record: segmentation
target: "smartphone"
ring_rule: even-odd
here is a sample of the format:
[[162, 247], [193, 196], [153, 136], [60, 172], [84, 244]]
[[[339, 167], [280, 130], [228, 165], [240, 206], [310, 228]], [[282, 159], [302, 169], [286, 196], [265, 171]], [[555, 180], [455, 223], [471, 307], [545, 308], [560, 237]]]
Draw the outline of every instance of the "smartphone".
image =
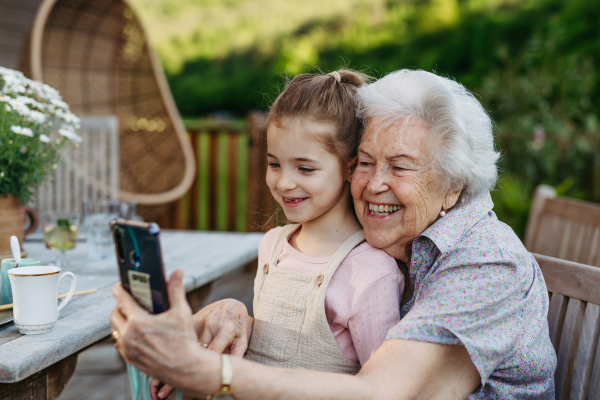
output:
[[162, 260], [162, 256], [159, 238], [160, 228], [156, 223], [148, 223], [118, 219], [110, 221], [110, 226], [114, 241], [118, 263], [121, 282], [123, 286], [141, 306], [151, 313], [158, 314], [169, 309], [169, 305], [165, 271]]

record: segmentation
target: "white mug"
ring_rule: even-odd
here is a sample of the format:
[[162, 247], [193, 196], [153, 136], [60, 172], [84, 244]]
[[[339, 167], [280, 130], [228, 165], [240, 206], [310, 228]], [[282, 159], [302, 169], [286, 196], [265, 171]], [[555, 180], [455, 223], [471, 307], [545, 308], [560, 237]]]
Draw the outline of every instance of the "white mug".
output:
[[[53, 266], [33, 266], [14, 268], [7, 271], [11, 284], [13, 296], [13, 312], [14, 322], [21, 334], [40, 334], [50, 332], [53, 328], [57, 321], [59, 312], [71, 299], [75, 290], [76, 278], [72, 272], [66, 272], [60, 274], [61, 268]], [[64, 277], [69, 277], [71, 281], [70, 289], [66, 298], [57, 306], [58, 289], [60, 282]]]

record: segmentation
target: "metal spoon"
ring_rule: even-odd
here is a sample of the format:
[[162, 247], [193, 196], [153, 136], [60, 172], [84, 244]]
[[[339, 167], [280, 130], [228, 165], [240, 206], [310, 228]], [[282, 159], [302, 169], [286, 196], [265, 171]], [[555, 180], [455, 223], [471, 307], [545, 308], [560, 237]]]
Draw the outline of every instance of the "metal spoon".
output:
[[15, 262], [15, 264], [13, 268], [17, 268], [20, 267], [21, 261], [21, 252], [19, 242], [16, 236], [12, 235], [10, 239], [10, 243], [12, 252]]

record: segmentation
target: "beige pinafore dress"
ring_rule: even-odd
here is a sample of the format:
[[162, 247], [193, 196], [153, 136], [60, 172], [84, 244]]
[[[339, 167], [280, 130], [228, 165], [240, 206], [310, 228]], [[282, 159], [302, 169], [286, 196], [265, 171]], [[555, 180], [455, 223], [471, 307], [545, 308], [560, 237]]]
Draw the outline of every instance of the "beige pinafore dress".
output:
[[282, 228], [275, 240], [267, 263], [260, 267], [262, 273], [257, 276], [258, 281], [253, 302], [255, 320], [251, 338], [245, 358], [262, 364], [288, 368], [307, 369], [342, 373], [355, 374], [360, 370], [360, 363], [349, 360], [339, 348], [332, 333], [325, 315], [325, 296], [326, 290], [337, 268], [351, 250], [365, 240], [364, 231], [359, 231], [345, 241], [336, 251], [330, 259], [321, 274], [315, 276], [278, 268], [276, 263], [289, 235], [298, 225], [288, 225]]

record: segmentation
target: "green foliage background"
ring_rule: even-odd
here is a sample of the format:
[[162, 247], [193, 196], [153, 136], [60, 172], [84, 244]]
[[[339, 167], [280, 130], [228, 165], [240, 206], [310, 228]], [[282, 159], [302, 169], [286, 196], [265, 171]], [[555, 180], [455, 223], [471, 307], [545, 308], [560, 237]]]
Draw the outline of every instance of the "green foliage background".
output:
[[282, 84], [282, 76], [317, 69], [330, 70], [345, 66], [364, 70], [377, 78], [400, 68], [419, 68], [456, 79], [479, 96], [497, 125], [497, 145], [503, 154], [501, 180], [493, 195], [499, 217], [523, 235], [532, 192], [537, 184], [546, 183], [557, 187], [561, 194], [600, 202], [600, 139], [598, 115], [600, 108], [600, 82], [596, 68], [600, 63], [600, 0], [227, 0], [132, 0], [146, 25], [165, 67], [172, 90], [181, 113], [189, 118], [220, 110], [230, 110], [242, 117], [250, 109], [267, 107]]

